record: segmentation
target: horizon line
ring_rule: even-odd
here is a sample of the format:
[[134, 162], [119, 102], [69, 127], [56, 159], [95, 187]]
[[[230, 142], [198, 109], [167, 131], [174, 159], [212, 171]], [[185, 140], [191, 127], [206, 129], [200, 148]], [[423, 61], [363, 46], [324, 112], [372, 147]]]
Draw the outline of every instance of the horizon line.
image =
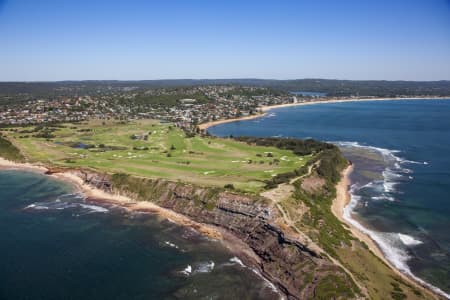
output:
[[413, 80], [397, 79], [393, 80], [385, 79], [350, 79], [328, 78], [297, 78], [287, 79], [269, 78], [247, 77], [235, 78], [170, 78], [148, 79], [73, 79], [51, 80], [0, 80], [0, 83], [47, 83], [70, 82], [89, 82], [87, 81], [96, 82], [106, 81], [115, 82], [133, 82], [156, 81], [179, 81], [183, 80], [190, 81], [212, 81], [216, 80], [218, 81], [222, 80], [226, 81], [237, 80], [249, 80], [272, 81], [286, 81], [309, 80], [318, 80], [341, 81], [363, 81], [368, 82], [373, 81], [396, 82], [450, 82], [450, 79], [428, 80]]

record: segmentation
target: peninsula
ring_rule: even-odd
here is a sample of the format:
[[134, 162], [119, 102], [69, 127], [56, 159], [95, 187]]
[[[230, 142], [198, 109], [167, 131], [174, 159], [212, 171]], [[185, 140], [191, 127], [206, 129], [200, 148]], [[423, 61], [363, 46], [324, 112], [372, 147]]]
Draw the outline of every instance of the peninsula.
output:
[[339, 220], [333, 212], [339, 214], [339, 204], [347, 194], [344, 174], [348, 174], [348, 163], [335, 145], [311, 140], [242, 137], [231, 139], [212, 137], [205, 134], [192, 135], [174, 124], [150, 120], [103, 120], [41, 125], [11, 126], [1, 129], [0, 165], [4, 168], [20, 168], [39, 171], [75, 184], [93, 201], [112, 201], [129, 209], [154, 212], [181, 224], [195, 229], [215, 239], [219, 239], [248, 265], [255, 268], [289, 299], [355, 299], [359, 298], [382, 299], [430, 299], [439, 297], [394, 270], [380, 258], [370, 241], [363, 242], [355, 236], [347, 225]]

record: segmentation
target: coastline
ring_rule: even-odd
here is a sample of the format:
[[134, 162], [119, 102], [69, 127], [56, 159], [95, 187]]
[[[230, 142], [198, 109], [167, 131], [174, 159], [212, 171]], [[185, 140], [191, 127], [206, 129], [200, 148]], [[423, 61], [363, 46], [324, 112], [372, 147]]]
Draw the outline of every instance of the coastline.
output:
[[446, 97], [433, 97], [408, 97], [386, 98], [343, 98], [339, 99], [319, 100], [314, 100], [306, 102], [302, 102], [281, 104], [272, 105], [259, 107], [261, 113], [254, 115], [242, 117], [241, 118], [223, 119], [215, 121], [205, 122], [197, 126], [201, 130], [206, 130], [211, 127], [222, 124], [234, 122], [254, 119], [266, 116], [269, 111], [273, 109], [289, 107], [319, 104], [339, 103], [348, 102], [356, 102], [379, 101], [385, 101], [408, 100], [450, 100], [450, 96]]
[[353, 165], [351, 165], [342, 171], [341, 175], [341, 179], [336, 186], [336, 197], [331, 205], [331, 210], [336, 217], [343, 223], [347, 225], [353, 235], [368, 246], [370, 251], [374, 254], [385, 263], [395, 270], [397, 271], [386, 258], [383, 253], [374, 240], [368, 235], [361, 231], [350, 223], [344, 218], [344, 210], [346, 206], [350, 203], [351, 197], [350, 193], [349, 188], [351, 184], [350, 179], [350, 175], [353, 171]]
[[186, 217], [173, 211], [161, 207], [149, 201], [136, 201], [128, 197], [112, 193], [108, 193], [104, 191], [93, 187], [83, 182], [83, 180], [74, 173], [70, 171], [51, 173], [49, 169], [41, 165], [36, 165], [29, 163], [19, 163], [7, 160], [0, 157], [0, 170], [18, 170], [35, 172], [49, 176], [55, 179], [63, 181], [75, 187], [80, 192], [84, 194], [89, 201], [98, 202], [106, 202], [119, 205], [132, 211], [137, 211], [153, 213], [161, 217], [169, 220], [179, 225], [189, 227], [194, 229], [200, 233], [212, 239], [221, 240], [222, 238], [222, 233], [218, 230], [209, 225], [197, 223]]
[[260, 259], [247, 244], [223, 228], [212, 225], [196, 222], [183, 215], [168, 209], [159, 206], [149, 201], [137, 201], [125, 196], [106, 192], [97, 188], [93, 187], [86, 183], [73, 171], [69, 170], [62, 172], [59, 171], [54, 173], [48, 168], [44, 166], [30, 163], [22, 163], [6, 160], [0, 156], [0, 171], [5, 170], [17, 170], [29, 172], [35, 172], [64, 182], [74, 187], [79, 192], [86, 196], [86, 200], [96, 203], [105, 203], [117, 205], [130, 211], [150, 213], [161, 219], [167, 220], [181, 226], [187, 227], [212, 240], [218, 241], [234, 255], [240, 259], [244, 266], [250, 268], [263, 280], [269, 283], [270, 287], [276, 290], [276, 292], [282, 296], [280, 299], [285, 299], [285, 294], [279, 289], [267, 278], [259, 267]]
[[331, 208], [334, 215], [343, 223], [347, 225], [353, 235], [368, 246], [369, 250], [371, 251], [386, 264], [393, 268], [384, 256], [377, 244], [372, 240], [370, 236], [362, 232], [357, 228], [347, 221], [344, 217], [344, 210], [346, 206], [350, 203], [351, 197], [349, 190], [349, 187], [351, 184], [349, 177], [353, 170], [353, 165], [351, 165], [342, 171], [341, 175], [341, 179], [336, 187], [336, 197], [333, 202]]
[[[426, 291], [430, 293], [438, 299], [447, 299], [448, 295], [440, 289], [410, 273], [405, 273], [398, 269], [388, 260], [375, 240], [368, 234], [347, 220], [344, 216], [344, 210], [351, 200], [351, 195], [349, 189], [351, 183], [349, 178], [354, 166], [350, 166], [342, 172], [341, 180], [336, 187], [337, 198], [333, 201], [331, 209], [333, 213], [342, 223], [346, 224], [353, 235], [368, 246], [369, 250], [394, 272], [407, 282], [418, 288]], [[221, 124], [258, 118], [267, 115], [269, 111], [273, 109], [297, 106], [334, 103], [353, 102], [385, 101], [412, 100], [450, 100], [450, 97], [408, 97], [386, 98], [364, 98], [360, 99], [356, 98], [331, 99], [327, 100], [315, 100], [307, 102], [291, 103], [267, 106], [260, 107], [261, 113], [250, 118], [238, 118], [215, 121], [201, 124], [204, 129]]]
[[[88, 201], [100, 203], [108, 203], [118, 205], [131, 211], [147, 212], [182, 226], [188, 227], [209, 238], [220, 242], [235, 255], [244, 261], [245, 265], [259, 270], [258, 264], [260, 260], [256, 254], [243, 242], [226, 230], [215, 226], [196, 222], [185, 216], [168, 209], [159, 206], [149, 201], [137, 201], [127, 197], [117, 194], [109, 193], [86, 184], [75, 172], [70, 170], [52, 173], [50, 169], [44, 166], [30, 163], [17, 163], [0, 157], [0, 170], [20, 170], [39, 173], [67, 183], [75, 187], [79, 192], [83, 193]], [[349, 177], [354, 167], [351, 165], [342, 171], [342, 176], [340, 181], [336, 186], [336, 197], [333, 201], [331, 208], [332, 212], [342, 223], [346, 224], [354, 236], [366, 244], [371, 252], [403, 279], [414, 286], [432, 294], [439, 300], [444, 296], [434, 290], [432, 286], [416, 278], [402, 272], [393, 266], [386, 258], [377, 244], [371, 237], [349, 222], [344, 217], [344, 208], [349, 204], [351, 197], [349, 190], [351, 183]], [[257, 273], [265, 280], [269, 280], [259, 272]], [[284, 294], [279, 290], [277, 289], [279, 293]]]
[[370, 251], [398, 275], [403, 279], [414, 286], [430, 293], [438, 299], [445, 297], [445, 295], [441, 294], [434, 286], [414, 276], [402, 272], [398, 269], [389, 261], [387, 259], [378, 245], [368, 234], [362, 231], [357, 227], [355, 226], [344, 217], [344, 210], [351, 201], [351, 196], [349, 188], [351, 186], [350, 175], [353, 170], [353, 165], [350, 165], [341, 172], [341, 179], [336, 186], [336, 197], [333, 201], [331, 208], [333, 214], [338, 218], [340, 222], [344, 223], [356, 238], [367, 245]]
[[28, 163], [19, 163], [15, 162], [5, 159], [2, 157], [0, 157], [0, 170], [12, 170], [16, 169], [41, 173], [43, 173], [43, 174], [49, 170], [45, 167], [41, 165], [34, 164]]
[[248, 120], [254, 119], [262, 117], [266, 115], [266, 113], [258, 113], [260, 114], [251, 115], [238, 118], [227, 119], [223, 119], [200, 124], [198, 127], [201, 130], [205, 130], [209, 128], [210, 127], [222, 124], [239, 121]]

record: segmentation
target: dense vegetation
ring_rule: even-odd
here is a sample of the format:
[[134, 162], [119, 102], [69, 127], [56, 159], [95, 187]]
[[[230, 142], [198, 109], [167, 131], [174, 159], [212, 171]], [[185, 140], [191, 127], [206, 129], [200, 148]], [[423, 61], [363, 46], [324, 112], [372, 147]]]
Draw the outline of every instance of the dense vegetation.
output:
[[[327, 181], [326, 189], [322, 195], [307, 195], [318, 201], [324, 201], [318, 206], [323, 209], [325, 214], [331, 214], [329, 208], [331, 199], [334, 197], [334, 184], [339, 178], [335, 176], [347, 165], [346, 160], [342, 157], [338, 148], [328, 146], [323, 143], [310, 140], [306, 142], [301, 140], [269, 139], [253, 139], [248, 142], [274, 146], [275, 144], [282, 149], [289, 147], [293, 147], [294, 144], [301, 145], [303, 152], [309, 148], [304, 145], [310, 145], [309, 153], [315, 152], [319, 149], [325, 148], [315, 159], [309, 160], [315, 162], [320, 162], [316, 169]], [[116, 190], [123, 191], [132, 191], [134, 197], [140, 200], [146, 200], [151, 199], [158, 204], [158, 198], [162, 195], [167, 193], [167, 182], [136, 177], [121, 173], [112, 174], [112, 183]], [[338, 296], [338, 298], [353, 298], [355, 293], [359, 293], [359, 289], [354, 283], [340, 276], [330, 275], [320, 280], [315, 292], [318, 299], [328, 299]], [[326, 215], [327, 219], [325, 225], [318, 225], [319, 220], [323, 220], [324, 216], [320, 210], [314, 211], [314, 226], [322, 226], [323, 234], [328, 240], [324, 240], [322, 236], [320, 242], [325, 245], [330, 242], [330, 246], [324, 249], [331, 250], [332, 255], [337, 256], [332, 247], [338, 246], [341, 241], [347, 241], [351, 239], [350, 235], [343, 227], [336, 218], [332, 219], [333, 215]], [[199, 195], [197, 192], [192, 194], [194, 206], [203, 208], [207, 210], [212, 210], [216, 206], [217, 196], [224, 189], [216, 188], [207, 188], [205, 193]], [[305, 275], [305, 284], [312, 282], [315, 276], [312, 272]], [[224, 187], [233, 189], [232, 186], [227, 185]], [[307, 201], [302, 194], [303, 201]], [[297, 192], [302, 191], [300, 187]]]
[[334, 215], [331, 210], [332, 201], [336, 198], [336, 190], [335, 186], [340, 179], [340, 173], [348, 164], [347, 160], [343, 157], [339, 149], [337, 148], [325, 150], [315, 157], [316, 166], [314, 172], [311, 176], [324, 179], [324, 183], [321, 188], [313, 191], [307, 191], [301, 187], [303, 179], [294, 183], [295, 189], [294, 198], [304, 203], [309, 209], [308, 214], [304, 215], [301, 222], [317, 230], [312, 236], [316, 236], [318, 243], [330, 254], [336, 256], [336, 248], [340, 247], [342, 243], [349, 245], [349, 242], [352, 238], [349, 232], [345, 229], [343, 225]]
[[[50, 82], [6, 82], [0, 83], [0, 105], [20, 103], [39, 98], [52, 99], [58, 97], [91, 95], [89, 96], [108, 95], [113, 95], [119, 92], [141, 91], [146, 89], [159, 88], [170, 88], [220, 84], [241, 85], [269, 88], [280, 91], [300, 91], [323, 92], [330, 96], [374, 96], [385, 97], [426, 95], [439, 96], [450, 96], [450, 81], [364, 81], [342, 80], [314, 79], [280, 80], [240, 79], [213, 79], [211, 80], [155, 80], [133, 81], [72, 81]], [[154, 101], [149, 97], [142, 97], [143, 102]]]
[[317, 79], [299, 79], [297, 80], [268, 80], [254, 81], [253, 85], [267, 86], [278, 89], [288, 91], [302, 91], [321, 92], [325, 93], [329, 96], [375, 96], [384, 97], [407, 96], [434, 95], [433, 96], [450, 96], [450, 81], [380, 81], [374, 80], [370, 81], [352, 80], [339, 80]]
[[337, 147], [332, 144], [323, 142], [310, 139], [300, 140], [302, 139], [288, 138], [281, 138], [269, 137], [265, 138], [249, 137], [236, 137], [235, 139], [242, 142], [259, 146], [272, 147], [276, 147], [280, 149], [289, 150], [300, 156], [314, 154], [322, 151], [328, 149], [333, 149]]
[[[317, 243], [330, 255], [338, 260], [366, 287], [371, 298], [376, 299], [412, 299], [423, 298], [421, 291], [406, 282], [392, 271], [389, 267], [368, 250], [367, 245], [356, 240], [344, 224], [340, 222], [331, 209], [333, 201], [336, 197], [336, 185], [339, 181], [341, 172], [348, 164], [338, 148], [325, 149], [307, 163], [315, 165], [311, 174], [294, 182], [295, 190], [293, 196], [280, 202], [281, 206], [291, 218], [295, 227], [305, 233]], [[316, 293], [325, 299], [332, 298], [333, 292], [337, 291], [341, 285], [336, 281], [331, 280], [322, 282]], [[319, 188], [306, 189], [304, 183], [314, 181], [321, 184]]]
[[206, 103], [211, 100], [205, 96], [205, 94], [197, 92], [198, 93], [187, 94], [182, 92], [176, 93], [168, 94], [148, 95], [144, 93], [139, 94], [135, 98], [131, 99], [120, 99], [119, 102], [120, 104], [147, 105], [158, 105], [173, 106], [180, 103], [179, 102], [180, 99], [195, 99], [197, 103]]
[[266, 185], [265, 188], [268, 189], [275, 188], [278, 184], [287, 183], [292, 179], [303, 175], [307, 173], [309, 167], [316, 162], [320, 160], [321, 162], [318, 167], [318, 171], [320, 175], [330, 179], [334, 185], [339, 179], [339, 171], [336, 167], [335, 163], [343, 159], [338, 148], [335, 145], [311, 139], [305, 139], [305, 140], [290, 138], [275, 138], [271, 137], [267, 138], [243, 137], [236, 137], [235, 139], [239, 141], [258, 146], [275, 147], [285, 150], [289, 150], [300, 156], [318, 154], [315, 158], [310, 160], [304, 165], [289, 172], [280, 173], [270, 179], [265, 181]]
[[24, 161], [24, 157], [23, 156], [17, 148], [9, 141], [4, 138], [3, 138], [0, 133], [0, 157], [4, 158], [8, 160], [16, 161], [20, 162]]
[[304, 166], [290, 172], [281, 173], [266, 181], [266, 188], [273, 188], [282, 183], [286, 183], [290, 180], [302, 175], [307, 174], [309, 168], [314, 165], [313, 172], [307, 177], [315, 177], [319, 180], [323, 180], [324, 183], [321, 188], [313, 191], [307, 191], [302, 188], [302, 183], [303, 179], [297, 180], [294, 184], [295, 188], [294, 199], [290, 199], [284, 205], [298, 205], [300, 201], [308, 207], [308, 213], [301, 220], [297, 220], [300, 226], [306, 225], [319, 230], [311, 235], [316, 235], [317, 240], [324, 249], [329, 253], [336, 257], [335, 247], [340, 247], [341, 243], [348, 243], [352, 239], [349, 233], [331, 211], [331, 205], [333, 200], [336, 196], [336, 190], [335, 185], [340, 181], [340, 173], [348, 164], [347, 160], [343, 157], [338, 147], [332, 144], [308, 139], [304, 140], [289, 138], [266, 138], [244, 137], [237, 137], [236, 140], [259, 146], [272, 146], [281, 149], [290, 150], [299, 155], [307, 155], [314, 154], [313, 158], [307, 162]]
[[[158, 200], [162, 195], [166, 195], [168, 197], [175, 197], [175, 195], [169, 186], [172, 183], [162, 180], [157, 180], [146, 178], [141, 178], [123, 173], [116, 173], [111, 176], [111, 180], [115, 191], [123, 193], [132, 193], [134, 198], [140, 201], [150, 201], [159, 204]], [[203, 188], [203, 194], [198, 194], [196, 193], [192, 195], [193, 203], [196, 207], [200, 207], [209, 210], [211, 210], [215, 208], [219, 193], [225, 189], [217, 187]], [[176, 185], [186, 186], [184, 183], [176, 183]]]

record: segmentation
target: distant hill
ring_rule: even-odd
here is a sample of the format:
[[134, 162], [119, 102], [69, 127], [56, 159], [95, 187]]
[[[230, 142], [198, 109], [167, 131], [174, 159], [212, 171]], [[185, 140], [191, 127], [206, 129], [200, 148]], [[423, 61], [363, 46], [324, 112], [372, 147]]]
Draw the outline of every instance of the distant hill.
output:
[[137, 89], [186, 87], [204, 85], [239, 85], [265, 87], [286, 91], [298, 91], [323, 92], [330, 96], [378, 96], [382, 97], [427, 95], [434, 96], [450, 96], [450, 81], [375, 81], [312, 79], [280, 80], [254, 79], [172, 79], [170, 80], [156, 80], [126, 81], [104, 80], [44, 82], [0, 82], [0, 97], [15, 96], [19, 94], [30, 95], [37, 97], [67, 96], [93, 94], [101, 94], [107, 92], [132, 90]]

